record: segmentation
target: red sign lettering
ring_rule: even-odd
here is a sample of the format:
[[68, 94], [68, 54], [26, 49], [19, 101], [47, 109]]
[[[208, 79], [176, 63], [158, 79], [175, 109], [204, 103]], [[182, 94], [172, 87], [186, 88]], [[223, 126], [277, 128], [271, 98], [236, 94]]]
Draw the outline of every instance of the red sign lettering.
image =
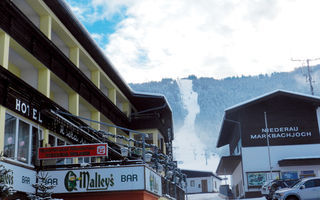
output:
[[47, 147], [39, 148], [38, 151], [38, 158], [41, 159], [52, 159], [61, 158], [82, 157], [93, 157], [108, 156], [108, 147], [106, 143], [101, 143], [103, 144], [90, 144], [76, 145], [72, 145], [53, 147]]

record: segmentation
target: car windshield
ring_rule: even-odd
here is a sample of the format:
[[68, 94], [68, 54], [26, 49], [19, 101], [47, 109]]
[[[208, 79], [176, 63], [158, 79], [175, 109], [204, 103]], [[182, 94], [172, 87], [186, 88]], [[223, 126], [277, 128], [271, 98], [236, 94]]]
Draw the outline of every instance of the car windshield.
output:
[[290, 187], [295, 188], [301, 187], [299, 186], [302, 184], [301, 180], [299, 180]]
[[294, 186], [302, 180], [294, 180], [296, 181], [291, 181], [287, 182], [288, 187], [290, 187], [290, 188]]

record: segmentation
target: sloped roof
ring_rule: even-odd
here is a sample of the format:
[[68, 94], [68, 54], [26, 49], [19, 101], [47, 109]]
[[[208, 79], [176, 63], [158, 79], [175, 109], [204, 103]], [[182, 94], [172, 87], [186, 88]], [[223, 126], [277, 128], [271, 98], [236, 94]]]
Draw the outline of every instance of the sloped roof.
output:
[[242, 108], [250, 106], [261, 102], [272, 98], [276, 96], [282, 95], [284, 96], [291, 97], [302, 100], [303, 101], [312, 103], [316, 103], [320, 105], [320, 97], [305, 94], [301, 93], [288, 91], [279, 89], [254, 98], [247, 101], [242, 102], [226, 109], [225, 112], [226, 114], [237, 111], [238, 110]]
[[229, 133], [237, 127], [239, 127], [239, 122], [234, 120], [230, 118], [231, 115], [236, 113], [240, 110], [263, 102], [278, 96], [283, 96], [297, 99], [307, 103], [313, 104], [317, 106], [320, 106], [320, 97], [294, 92], [283, 90], [276, 90], [271, 92], [240, 103], [226, 109], [225, 112], [224, 118], [220, 129], [219, 136], [217, 141], [217, 145], [216, 145], [218, 148], [228, 144], [230, 137], [234, 136]]
[[234, 171], [241, 161], [242, 157], [238, 155], [236, 156], [222, 156], [221, 158], [218, 166], [216, 172], [219, 175], [232, 175]]
[[187, 175], [187, 178], [191, 178], [206, 177], [210, 177], [212, 176], [220, 180], [222, 180], [221, 178], [216, 175], [212, 172], [208, 171], [201, 171], [193, 170], [189, 170], [183, 169], [185, 170], [181, 170], [181, 172]]

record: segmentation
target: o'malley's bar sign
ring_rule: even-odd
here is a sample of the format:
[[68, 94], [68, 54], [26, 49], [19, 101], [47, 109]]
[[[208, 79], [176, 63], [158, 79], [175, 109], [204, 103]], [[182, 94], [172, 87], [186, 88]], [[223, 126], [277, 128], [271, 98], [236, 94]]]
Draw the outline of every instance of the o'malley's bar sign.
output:
[[72, 145], [53, 147], [47, 147], [39, 148], [38, 151], [38, 158], [41, 159], [52, 159], [61, 158], [82, 157], [94, 157], [107, 156], [108, 154], [108, 146], [105, 142], [100, 144], [92, 144]]
[[93, 192], [125, 191], [140, 190], [145, 190], [162, 197], [162, 189], [161, 176], [152, 170], [147, 167], [143, 166], [123, 166], [119, 167], [103, 167], [99, 168], [77, 169], [46, 171], [48, 175], [53, 181], [51, 181], [46, 184], [55, 186], [51, 192], [56, 193], [70, 193]]

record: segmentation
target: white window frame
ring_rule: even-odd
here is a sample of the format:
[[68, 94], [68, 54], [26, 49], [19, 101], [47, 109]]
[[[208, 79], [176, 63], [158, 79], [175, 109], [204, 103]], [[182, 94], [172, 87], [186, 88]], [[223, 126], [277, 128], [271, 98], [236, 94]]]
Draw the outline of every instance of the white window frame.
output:
[[[64, 145], [59, 145], [61, 146], [65, 146], [70, 145], [70, 143], [61, 137], [58, 136], [50, 132], [48, 137], [52, 136], [53, 138], [54, 136], [54, 144], [55, 142], [54, 146], [57, 147], [58, 145], [58, 139], [64, 142]], [[67, 164], [66, 162], [66, 157], [63, 162], [63, 164]], [[73, 164], [73, 159], [74, 158], [70, 158], [72, 161], [71, 163], [67, 163], [69, 164]]]
[[[57, 136], [58, 135], [51, 133], [53, 132], [50, 132], [48, 137], [50, 137], [50, 135], [55, 138], [54, 143], [55, 143], [54, 146], [57, 146], [58, 140], [58, 139], [63, 141], [64, 143], [65, 144], [61, 146], [71, 145], [70, 143], [61, 137]], [[78, 164], [85, 163], [92, 163], [93, 161], [92, 157], [78, 157]], [[74, 163], [73, 158], [65, 158], [63, 164], [72, 164]], [[70, 159], [73, 161], [70, 163], [66, 163], [66, 159]], [[85, 159], [88, 159], [88, 162], [85, 161]], [[97, 159], [97, 157], [94, 158]]]
[[[32, 143], [33, 145], [32, 136], [32, 129], [33, 127], [39, 130], [40, 130], [40, 138], [38, 139], [42, 140], [43, 138], [43, 129], [38, 125], [28, 120], [24, 119], [16, 114], [12, 113], [13, 112], [6, 111], [6, 114], [8, 114], [16, 118], [15, 127], [15, 150], [14, 157], [12, 158], [4, 158], [9, 160], [23, 165], [34, 167], [35, 166], [31, 163], [32, 161]], [[28, 147], [29, 151], [28, 158], [28, 163], [23, 162], [18, 160], [18, 153], [19, 129], [19, 125], [20, 121], [22, 121], [27, 124], [29, 125], [29, 142]]]

